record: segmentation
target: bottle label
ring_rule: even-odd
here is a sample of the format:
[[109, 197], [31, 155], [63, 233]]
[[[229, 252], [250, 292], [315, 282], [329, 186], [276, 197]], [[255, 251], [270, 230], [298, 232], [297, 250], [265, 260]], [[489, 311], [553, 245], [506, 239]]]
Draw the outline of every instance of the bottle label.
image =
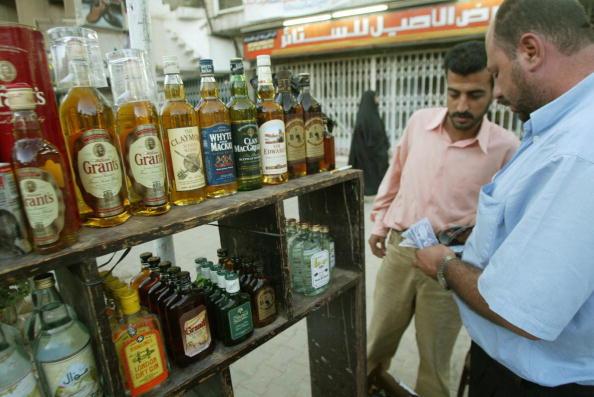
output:
[[306, 144], [306, 150], [307, 158], [313, 160], [321, 160], [324, 156], [324, 148], [323, 144], [324, 136], [324, 126], [323, 121], [321, 117], [313, 117], [308, 120], [305, 124]]
[[330, 262], [330, 269], [333, 269], [335, 266], [336, 259], [335, 252], [335, 242], [330, 240], [328, 246]]
[[320, 288], [328, 284], [330, 280], [329, 255], [328, 250], [322, 250], [311, 256], [310, 261], [311, 271], [311, 275], [312, 287], [316, 289]]
[[63, 397], [102, 396], [98, 375], [93, 354], [90, 343], [80, 351], [64, 360], [52, 362], [41, 362], [41, 368], [48, 383], [49, 393], [50, 397]]
[[302, 162], [305, 160], [306, 154], [305, 132], [303, 119], [299, 116], [293, 117], [287, 116], [286, 130], [287, 144], [287, 153], [288, 163], [291, 164]]
[[25, 254], [30, 252], [32, 248], [28, 238], [28, 235], [17, 186], [10, 166], [6, 167], [0, 166], [0, 211], [0, 222], [8, 232], [4, 237], [8, 239], [6, 244], [0, 244], [0, 258], [7, 258]]
[[162, 344], [158, 331], [154, 330], [150, 330], [138, 329], [131, 327], [128, 331], [129, 339], [123, 344], [123, 352], [127, 377], [132, 394], [136, 394], [137, 389], [150, 384], [155, 385], [166, 379], [168, 375], [164, 355]]
[[168, 129], [168, 134], [169, 146], [171, 154], [174, 178], [177, 191], [189, 191], [201, 188], [206, 185], [204, 170], [202, 164], [202, 157], [199, 130], [197, 126], [185, 127]]
[[94, 210], [96, 217], [106, 217], [118, 215], [124, 211], [122, 196], [122, 169], [119, 155], [116, 148], [112, 143], [110, 136], [104, 129], [94, 129], [83, 132], [75, 143], [76, 161], [78, 168], [78, 174], [83, 190], [95, 198], [92, 203], [88, 203]]
[[203, 306], [199, 306], [199, 307], [183, 314], [180, 319], [180, 324], [182, 332], [183, 343], [185, 355], [189, 357], [193, 357], [205, 350], [211, 345], [211, 338], [206, 308]]
[[59, 240], [60, 234], [64, 226], [64, 220], [65, 207], [61, 190], [58, 186], [53, 176], [44, 170], [39, 168], [28, 167], [16, 170], [17, 177], [27, 218], [31, 228], [35, 245], [40, 246], [51, 244]]
[[260, 145], [258, 135], [258, 126], [253, 122], [239, 122], [231, 124], [233, 139], [235, 158], [235, 164], [238, 177], [256, 177], [261, 175]]
[[128, 153], [127, 159], [129, 166], [129, 176], [132, 181], [133, 189], [138, 195], [142, 197], [143, 203], [147, 206], [159, 206], [167, 203], [167, 194], [165, 186], [166, 180], [166, 173], [164, 165], [162, 148], [157, 127], [151, 123], [138, 126], [128, 137], [126, 146]]
[[287, 172], [287, 153], [285, 142], [285, 125], [283, 120], [274, 119], [266, 122], [259, 126], [259, 139], [261, 147], [262, 169], [264, 175], [275, 175], [282, 174]]
[[256, 302], [257, 300], [257, 314], [260, 321], [263, 321], [276, 314], [275, 292], [273, 288], [269, 286], [264, 288], [258, 292]]
[[231, 130], [229, 125], [222, 123], [206, 127], [201, 129], [207, 179], [209, 185], [221, 185], [233, 182], [235, 181], [235, 173], [233, 157], [233, 143]]
[[34, 375], [32, 371], [31, 371], [22, 378], [15, 383], [0, 390], [0, 397], [41, 397], [41, 395]]
[[232, 309], [228, 312], [228, 319], [230, 330], [230, 335], [232, 340], [236, 340], [252, 332], [253, 328], [252, 316], [250, 303], [249, 301], [244, 303], [239, 306]]

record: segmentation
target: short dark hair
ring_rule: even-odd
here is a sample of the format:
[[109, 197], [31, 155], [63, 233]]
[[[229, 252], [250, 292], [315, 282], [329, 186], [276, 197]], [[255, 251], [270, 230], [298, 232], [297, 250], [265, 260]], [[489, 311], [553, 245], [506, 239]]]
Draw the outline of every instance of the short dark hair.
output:
[[470, 41], [455, 45], [447, 53], [444, 60], [444, 66], [445, 70], [464, 76], [482, 71], [487, 67], [487, 56], [484, 43], [480, 41]]
[[577, 0], [505, 0], [497, 12], [494, 27], [494, 36], [498, 43], [511, 58], [515, 58], [517, 45], [522, 35], [528, 32], [541, 34], [555, 45], [559, 51], [566, 55], [571, 55], [586, 46], [594, 42], [594, 31], [590, 23], [590, 19], [583, 7]]

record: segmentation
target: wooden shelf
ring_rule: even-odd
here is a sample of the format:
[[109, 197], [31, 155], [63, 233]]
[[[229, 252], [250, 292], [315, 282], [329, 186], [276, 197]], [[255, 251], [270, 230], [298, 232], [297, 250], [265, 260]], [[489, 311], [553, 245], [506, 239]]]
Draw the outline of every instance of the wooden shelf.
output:
[[72, 246], [56, 253], [45, 255], [32, 254], [17, 258], [0, 260], [0, 277], [11, 275], [30, 276], [37, 273], [54, 269], [60, 266], [70, 265], [142, 243], [190, 229], [215, 221], [266, 206], [287, 199], [354, 179], [359, 178], [360, 171], [348, 170], [333, 174], [327, 172], [292, 180], [284, 184], [273, 186], [266, 186], [259, 190], [243, 192], [224, 198], [207, 200], [197, 206], [175, 207], [168, 213], [160, 216], [148, 217], [133, 216], [128, 222], [118, 226], [102, 229], [83, 227], [79, 235], [79, 241]]
[[199, 383], [217, 371], [223, 369], [302, 319], [312, 312], [331, 301], [348, 289], [354, 287], [362, 277], [361, 273], [335, 268], [331, 284], [325, 292], [317, 296], [311, 297], [306, 297], [298, 295], [293, 295], [295, 314], [291, 320], [281, 316], [276, 321], [265, 327], [255, 329], [251, 338], [236, 346], [228, 347], [217, 341], [217, 345], [213, 353], [201, 361], [183, 368], [172, 366], [169, 379], [157, 389], [146, 394], [146, 396], [170, 396], [195, 384]]

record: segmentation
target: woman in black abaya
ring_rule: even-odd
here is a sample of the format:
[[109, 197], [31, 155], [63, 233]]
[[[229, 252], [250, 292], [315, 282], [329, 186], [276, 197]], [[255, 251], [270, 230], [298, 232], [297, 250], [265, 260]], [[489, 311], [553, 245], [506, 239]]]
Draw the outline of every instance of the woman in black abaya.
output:
[[363, 170], [364, 174], [364, 195], [369, 196], [377, 194], [377, 190], [388, 167], [388, 159], [389, 141], [386, 134], [383, 122], [379, 114], [378, 103], [376, 95], [374, 91], [365, 91], [362, 96], [357, 115], [355, 127], [352, 139], [348, 163], [355, 168]]

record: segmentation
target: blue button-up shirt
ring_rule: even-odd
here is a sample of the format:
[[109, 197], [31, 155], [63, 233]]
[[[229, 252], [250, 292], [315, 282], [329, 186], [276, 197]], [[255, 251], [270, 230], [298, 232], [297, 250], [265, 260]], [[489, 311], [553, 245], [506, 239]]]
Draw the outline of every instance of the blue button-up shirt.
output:
[[514, 157], [481, 191], [475, 228], [466, 245], [463, 259], [484, 270], [478, 281], [479, 291], [492, 310], [511, 323], [541, 340], [531, 341], [495, 324], [478, 315], [457, 298], [463, 321], [471, 336], [489, 355], [523, 378], [545, 386], [555, 386], [568, 383], [594, 384], [594, 73], [565, 94], [533, 113], [526, 125], [522, 144]]

